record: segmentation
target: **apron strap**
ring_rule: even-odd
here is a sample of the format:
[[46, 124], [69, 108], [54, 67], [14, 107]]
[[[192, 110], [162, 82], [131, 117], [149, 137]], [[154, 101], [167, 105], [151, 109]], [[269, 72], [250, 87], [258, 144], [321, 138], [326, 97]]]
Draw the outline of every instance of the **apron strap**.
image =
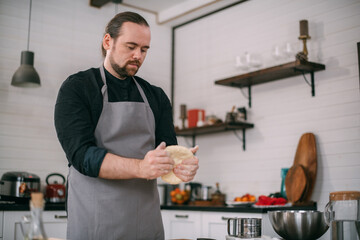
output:
[[[104, 85], [101, 90], [104, 97], [105, 94], [107, 98], [107, 93], [106, 88], [107, 90], [106, 80], [105, 76], [104, 65], [101, 65], [100, 68], [100, 73], [102, 80], [104, 84]], [[146, 106], [149, 106], [149, 103], [143, 90], [134, 77], [131, 78], [134, 80], [134, 81]]]

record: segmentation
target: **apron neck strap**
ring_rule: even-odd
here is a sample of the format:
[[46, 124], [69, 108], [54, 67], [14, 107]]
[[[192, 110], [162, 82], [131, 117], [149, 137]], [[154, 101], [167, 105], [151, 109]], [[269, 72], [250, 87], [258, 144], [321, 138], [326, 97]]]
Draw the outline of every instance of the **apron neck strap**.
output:
[[[132, 78], [134, 81], [140, 93], [141, 97], [142, 97], [145, 104], [148, 105], [149, 105], [149, 103], [142, 88], [141, 87], [135, 79], [133, 76]], [[103, 63], [100, 67], [100, 72], [102, 80], [104, 84], [104, 86], [108, 86], [106, 84], [106, 80], [104, 67]], [[104, 92], [103, 93], [104, 95]]]

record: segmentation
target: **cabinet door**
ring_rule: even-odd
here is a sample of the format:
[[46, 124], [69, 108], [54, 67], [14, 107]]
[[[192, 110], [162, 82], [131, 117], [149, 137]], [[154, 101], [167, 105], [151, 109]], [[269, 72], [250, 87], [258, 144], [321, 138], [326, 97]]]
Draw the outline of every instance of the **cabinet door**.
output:
[[163, 210], [162, 213], [163, 217], [163, 221], [165, 233], [165, 239], [195, 239], [199, 237], [201, 233], [201, 212], [193, 211], [169, 211]]
[[[46, 233], [48, 237], [66, 239], [66, 232], [67, 222], [65, 217], [67, 212], [63, 211], [44, 211], [43, 214], [43, 218], [44, 226]], [[4, 225], [3, 238], [6, 239], [22, 240], [24, 239], [21, 228], [21, 220], [22, 216], [31, 214], [28, 211], [4, 211]]]
[[227, 220], [230, 218], [262, 218], [262, 215], [257, 213], [239, 213], [217, 212], [203, 212], [202, 215], [202, 237], [204, 237], [216, 239], [225, 239], [226, 235], [228, 235], [227, 230]]

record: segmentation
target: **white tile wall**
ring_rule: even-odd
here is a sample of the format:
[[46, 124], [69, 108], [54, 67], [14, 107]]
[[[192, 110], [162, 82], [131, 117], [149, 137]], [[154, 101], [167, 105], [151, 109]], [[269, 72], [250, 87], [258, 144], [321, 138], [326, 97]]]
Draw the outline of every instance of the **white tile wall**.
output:
[[[248, 192], [258, 195], [280, 190], [280, 168], [292, 165], [299, 137], [306, 132], [312, 132], [316, 135], [318, 151], [318, 174], [313, 199], [318, 202], [320, 211], [326, 204], [329, 192], [340, 190], [360, 190], [360, 113], [359, 74], [355, 42], [360, 42], [360, 2], [356, 0], [328, 0], [310, 1], [273, 0], [269, 1], [252, 0], [197, 21], [176, 30], [175, 124], [179, 124], [179, 104], [187, 104], [188, 108], [203, 108], [209, 113], [224, 117], [233, 105], [247, 107], [247, 100], [239, 89], [214, 85], [213, 81], [243, 73], [240, 69], [235, 68], [235, 57], [245, 52], [260, 53], [263, 58], [263, 68], [278, 64], [271, 58], [271, 49], [277, 44], [281, 46], [287, 41], [299, 48], [299, 19], [309, 20], [309, 31], [312, 38], [308, 43], [310, 61], [326, 64], [326, 71], [315, 73], [316, 97], [311, 97], [310, 88], [300, 76], [252, 87], [253, 107], [248, 109], [249, 121], [255, 123], [255, 128], [246, 132], [246, 151], [242, 150], [241, 143], [232, 132], [198, 137], [200, 166], [196, 180], [212, 185], [219, 180], [221, 188], [230, 197]], [[11, 77], [19, 65], [21, 51], [26, 49], [29, 1], [25, 0], [0, 0], [0, 174], [13, 170], [24, 170], [36, 173], [44, 180], [47, 174], [54, 171], [67, 174], [66, 158], [57, 140], [53, 125], [53, 111], [58, 89], [68, 75], [87, 68], [98, 66], [102, 60], [99, 49], [104, 27], [115, 12], [114, 4], [108, 4], [99, 10], [88, 6], [88, 1], [80, 0], [73, 1], [37, 0], [33, 2], [30, 43], [30, 50], [35, 51], [35, 66], [41, 78], [42, 87], [37, 89], [21, 89], [10, 86]], [[170, 62], [171, 32], [169, 26], [156, 26], [154, 14], [142, 13], [150, 23], [152, 30], [152, 43], [151, 50], [139, 74], [170, 93]], [[180, 144], [186, 145], [185, 139], [179, 138]], [[128, 10], [120, 5], [119, 11]]]
[[[30, 38], [30, 50], [35, 52], [35, 67], [41, 78], [41, 88], [33, 89], [23, 89], [10, 86], [12, 76], [20, 64], [20, 54], [22, 50], [26, 50], [28, 26], [29, 0], [0, 0], [0, 175], [7, 171], [27, 171], [37, 174], [41, 177], [43, 186], [45, 186], [45, 177], [52, 172], [59, 172], [67, 176], [67, 160], [57, 139], [53, 121], [53, 112], [58, 90], [63, 81], [71, 74], [92, 67], [100, 66], [102, 60], [100, 46], [105, 26], [115, 13], [116, 7], [111, 2], [100, 9], [89, 6], [89, 0], [67, 0], [63, 1], [47, 0], [34, 0], [32, 4], [32, 12]], [[152, 30], [152, 38], [151, 49], [146, 60], [138, 74], [154, 84], [162, 87], [170, 95], [170, 68], [171, 28], [157, 25], [153, 14], [139, 12], [148, 20]], [[118, 5], [118, 11], [135, 10]]]
[[[317, 181], [312, 199], [318, 202], [318, 209], [322, 210], [327, 202], [329, 192], [343, 190], [360, 190], [360, 109], [359, 74], [356, 45], [360, 40], [360, 0], [335, 1], [331, 0], [311, 1], [272, 0], [268, 1], [253, 0], [246, 2], [179, 28], [176, 31], [175, 114], [176, 123], [180, 126], [179, 114], [180, 104], [187, 104], [188, 109], [195, 108], [204, 108], [208, 114], [215, 114], [223, 119], [234, 104], [238, 107], [246, 106], [249, 114], [249, 122], [255, 123], [255, 128], [246, 131], [246, 151], [242, 151], [242, 144], [232, 132], [200, 136], [196, 140], [200, 148], [198, 155], [200, 162], [200, 168], [196, 180], [212, 185], [218, 180], [222, 189], [231, 197], [249, 192], [257, 195], [280, 191], [280, 169], [292, 165], [300, 136], [306, 132], [313, 132], [317, 138], [318, 161]], [[235, 57], [245, 52], [262, 54], [263, 67], [270, 67], [281, 63], [274, 60], [271, 53], [274, 45], [282, 46], [288, 41], [298, 48], [302, 43], [297, 39], [299, 35], [299, 21], [303, 19], [308, 19], [311, 38], [308, 42], [309, 60], [327, 65], [325, 71], [315, 73], [316, 96], [311, 98], [311, 89], [305, 82], [302, 76], [285, 79], [252, 87], [252, 108], [248, 108], [246, 99], [239, 89], [215, 85], [214, 81], [246, 72], [235, 67]], [[191, 143], [191, 139], [179, 138], [181, 144]]]

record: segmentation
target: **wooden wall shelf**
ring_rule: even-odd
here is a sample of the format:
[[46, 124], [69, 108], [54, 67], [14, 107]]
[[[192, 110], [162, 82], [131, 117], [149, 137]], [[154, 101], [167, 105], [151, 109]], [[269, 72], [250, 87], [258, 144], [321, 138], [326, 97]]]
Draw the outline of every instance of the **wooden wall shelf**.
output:
[[249, 87], [249, 107], [251, 107], [251, 86], [261, 84], [286, 78], [305, 74], [310, 72], [311, 78], [311, 82], [312, 96], [315, 96], [314, 72], [318, 71], [325, 70], [325, 65], [317, 63], [305, 61], [298, 61], [291, 62], [276, 66], [251, 72], [236, 76], [220, 80], [215, 81], [215, 84], [238, 88]]
[[192, 137], [193, 142], [193, 146], [195, 146], [195, 142], [197, 134], [198, 135], [202, 135], [215, 133], [229, 131], [242, 130], [243, 134], [242, 138], [243, 146], [244, 151], [245, 149], [245, 129], [252, 128], [254, 127], [254, 124], [243, 122], [237, 122], [235, 123], [219, 123], [217, 124], [200, 127], [189, 128], [178, 130], [176, 130], [176, 135], [179, 136], [188, 137]]

